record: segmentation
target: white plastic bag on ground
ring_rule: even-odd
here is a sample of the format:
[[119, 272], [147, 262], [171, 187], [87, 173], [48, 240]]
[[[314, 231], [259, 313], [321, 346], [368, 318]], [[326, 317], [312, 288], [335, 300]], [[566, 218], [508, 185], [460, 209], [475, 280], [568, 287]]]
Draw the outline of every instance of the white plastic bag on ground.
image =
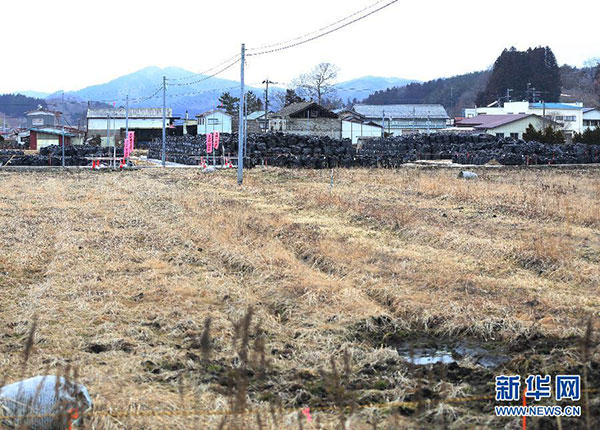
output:
[[[15, 417], [11, 419], [4, 419], [0, 421], [0, 428], [4, 426], [10, 428], [24, 428], [32, 430], [63, 430], [68, 428], [69, 417], [69, 410], [74, 418], [76, 410], [79, 418], [70, 420], [73, 424], [77, 425], [81, 419], [81, 415], [92, 407], [92, 401], [87, 390], [84, 386], [53, 375], [35, 377], [14, 383], [0, 388], [0, 415]], [[42, 417], [38, 415], [48, 415]]]

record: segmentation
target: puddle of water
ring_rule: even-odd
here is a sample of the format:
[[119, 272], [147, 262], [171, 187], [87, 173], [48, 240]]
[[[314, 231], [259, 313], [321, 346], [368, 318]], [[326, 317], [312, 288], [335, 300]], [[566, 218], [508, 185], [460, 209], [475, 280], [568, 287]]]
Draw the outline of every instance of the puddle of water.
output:
[[477, 365], [487, 368], [495, 368], [509, 361], [510, 357], [498, 353], [478, 346], [469, 344], [465, 342], [460, 342], [450, 346], [450, 345], [426, 348], [416, 348], [411, 351], [410, 345], [402, 345], [397, 349], [401, 358], [415, 365], [427, 365], [439, 363], [448, 364], [463, 360], [468, 360]]

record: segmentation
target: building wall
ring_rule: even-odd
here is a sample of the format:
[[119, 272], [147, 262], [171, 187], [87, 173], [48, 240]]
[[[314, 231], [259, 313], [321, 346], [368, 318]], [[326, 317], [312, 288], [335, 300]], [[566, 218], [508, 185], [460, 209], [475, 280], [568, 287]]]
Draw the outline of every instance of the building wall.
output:
[[215, 112], [205, 116], [198, 117], [198, 127], [197, 131], [198, 135], [203, 135], [217, 131], [224, 133], [232, 133], [232, 117], [224, 112]]
[[[139, 118], [139, 119], [133, 118], [135, 119], [129, 119], [129, 128], [131, 129], [135, 128], [162, 129], [162, 118], [143, 119]], [[93, 118], [87, 120], [88, 135], [95, 135], [106, 136], [107, 124], [107, 119], [97, 119]], [[111, 119], [110, 122], [111, 136], [115, 130], [126, 129], [126, 119]], [[167, 124], [168, 126], [168, 119]]]
[[31, 113], [27, 115], [27, 128], [40, 127], [49, 126], [53, 126], [57, 125], [56, 116], [50, 113]]
[[385, 132], [392, 135], [398, 135], [416, 133], [435, 133], [448, 127], [446, 119], [426, 118], [385, 118], [382, 123], [382, 118], [365, 118], [369, 121], [384, 125]]
[[478, 114], [535, 114], [540, 116], [544, 116], [549, 119], [558, 123], [563, 124], [562, 129], [571, 133], [583, 131], [583, 109], [556, 109], [532, 108], [528, 102], [524, 102], [513, 102], [505, 103], [503, 107], [485, 107], [476, 109]]
[[595, 109], [593, 110], [583, 114], [583, 128], [584, 130], [589, 129], [600, 128], [600, 111], [599, 109]]
[[532, 124], [535, 128], [539, 130], [543, 128], [543, 121], [541, 118], [529, 117], [531, 118], [526, 118], [498, 127], [491, 129], [486, 130], [486, 132], [493, 135], [497, 135], [499, 133], [503, 134], [503, 137], [510, 137], [512, 133], [516, 133], [518, 139], [522, 139], [523, 135], [529, 124]]
[[311, 119], [301, 118], [286, 118], [284, 121], [285, 126], [283, 132], [297, 134], [301, 135], [326, 136], [337, 139], [341, 138], [342, 130], [341, 120], [332, 118], [315, 118]]
[[347, 139], [351, 139], [353, 144], [357, 143], [359, 138], [364, 137], [381, 137], [382, 132], [382, 128], [370, 125], [348, 121], [342, 121], [342, 138]]

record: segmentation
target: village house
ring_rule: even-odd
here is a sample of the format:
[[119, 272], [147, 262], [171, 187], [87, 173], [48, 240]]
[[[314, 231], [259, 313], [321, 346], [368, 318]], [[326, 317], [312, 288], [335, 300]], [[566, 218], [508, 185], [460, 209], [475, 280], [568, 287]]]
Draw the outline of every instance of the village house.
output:
[[531, 123], [536, 130], [540, 130], [553, 122], [534, 114], [502, 114], [498, 115], [484, 114], [476, 116], [462, 119], [455, 124], [455, 130], [460, 131], [475, 131], [490, 134], [500, 138], [510, 137], [516, 140], [523, 138], [523, 134]]
[[387, 135], [398, 135], [416, 133], [435, 133], [448, 127], [450, 118], [442, 105], [438, 104], [405, 104], [383, 105], [373, 105], [357, 104], [353, 106], [353, 111], [361, 115], [367, 120], [381, 125]]
[[584, 109], [582, 103], [559, 103], [543, 102], [531, 103], [527, 101], [506, 102], [501, 106], [491, 106], [474, 108], [465, 110], [465, 116], [485, 115], [535, 114], [554, 122], [563, 132], [566, 142], [570, 143], [575, 133], [581, 133], [583, 130], [583, 119]]
[[322, 137], [340, 138], [341, 132], [341, 124], [338, 115], [333, 112], [314, 102], [299, 102], [290, 104], [272, 115], [269, 119], [269, 130], [302, 135], [312, 135]]
[[54, 145], [74, 145], [83, 144], [85, 133], [76, 128], [60, 125], [62, 113], [58, 111], [49, 110], [39, 106], [38, 109], [26, 112], [26, 116], [27, 130], [18, 133], [16, 142], [23, 143], [29, 142], [29, 150], [38, 150], [44, 147]]
[[198, 115], [196, 115], [197, 121], [197, 135], [205, 135], [217, 131], [221, 133], [232, 133], [232, 116], [226, 112], [221, 110], [212, 110]]

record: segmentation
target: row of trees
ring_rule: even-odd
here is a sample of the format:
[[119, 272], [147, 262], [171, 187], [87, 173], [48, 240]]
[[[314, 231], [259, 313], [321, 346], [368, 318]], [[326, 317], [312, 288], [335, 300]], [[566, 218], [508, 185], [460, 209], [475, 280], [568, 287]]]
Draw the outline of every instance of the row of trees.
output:
[[592, 129], [587, 129], [582, 133], [575, 133], [573, 140], [578, 143], [593, 144], [600, 144], [600, 127]]
[[[309, 72], [301, 75], [292, 82], [292, 88], [289, 88], [284, 91], [273, 91], [270, 97], [270, 106], [276, 109], [280, 109], [293, 103], [309, 101], [314, 101], [330, 109], [342, 107], [343, 103], [339, 98], [335, 97], [335, 92], [334, 83], [340, 68], [330, 63], [320, 63]], [[239, 109], [239, 97], [232, 96], [229, 92], [225, 92], [219, 97], [220, 106], [224, 108], [226, 112], [234, 116], [238, 115]], [[250, 113], [264, 109], [263, 102], [253, 91], [249, 91], [246, 96], [247, 112]]]
[[551, 126], [547, 126], [542, 130], [538, 130], [530, 123], [527, 128], [523, 135], [523, 139], [527, 142], [533, 141], [542, 143], [551, 144], [563, 144], [565, 140], [564, 136], [561, 130], [556, 130]]

